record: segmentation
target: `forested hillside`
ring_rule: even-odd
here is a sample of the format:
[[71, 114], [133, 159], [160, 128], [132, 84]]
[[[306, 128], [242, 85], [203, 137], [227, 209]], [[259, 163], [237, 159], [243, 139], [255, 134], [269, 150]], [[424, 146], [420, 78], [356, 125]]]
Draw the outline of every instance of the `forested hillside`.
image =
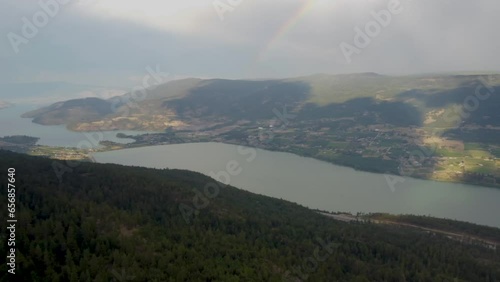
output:
[[[15, 278], [8, 277], [4, 254], [1, 262], [2, 281], [454, 281], [500, 281], [500, 254], [488, 248], [457, 242], [443, 236], [408, 228], [364, 223], [347, 223], [339, 222], [293, 203], [257, 195], [234, 188], [211, 185], [214, 181], [198, 173], [178, 170], [159, 170], [87, 163], [79, 164], [60, 182], [53, 170], [53, 160], [0, 151], [0, 186], [2, 218], [7, 218], [7, 169], [16, 168], [15, 179], [17, 203], [16, 256], [18, 264]], [[1, 254], [7, 253], [5, 242], [0, 249]], [[2, 232], [0, 240], [7, 242], [6, 234]], [[1, 228], [6, 231], [4, 219]]]

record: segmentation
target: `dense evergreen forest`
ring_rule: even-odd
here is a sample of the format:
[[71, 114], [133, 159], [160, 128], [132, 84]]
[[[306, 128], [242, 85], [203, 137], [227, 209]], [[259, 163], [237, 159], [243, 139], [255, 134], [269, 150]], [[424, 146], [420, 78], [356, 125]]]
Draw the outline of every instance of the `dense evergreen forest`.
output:
[[[8, 273], [5, 260], [7, 252], [6, 220], [1, 221], [1, 281], [454, 281], [500, 281], [500, 254], [495, 250], [454, 241], [442, 236], [408, 228], [368, 223], [349, 223], [339, 222], [296, 204], [254, 194], [228, 186], [206, 185], [214, 182], [202, 174], [179, 170], [161, 170], [87, 163], [78, 164], [60, 181], [54, 171], [53, 160], [0, 151], [0, 203], [2, 219], [7, 218], [8, 168], [15, 168], [16, 204], [16, 277]], [[436, 221], [432, 225], [448, 226], [460, 223]], [[478, 225], [476, 234], [484, 234]], [[425, 222], [427, 218], [418, 218], [419, 223]]]

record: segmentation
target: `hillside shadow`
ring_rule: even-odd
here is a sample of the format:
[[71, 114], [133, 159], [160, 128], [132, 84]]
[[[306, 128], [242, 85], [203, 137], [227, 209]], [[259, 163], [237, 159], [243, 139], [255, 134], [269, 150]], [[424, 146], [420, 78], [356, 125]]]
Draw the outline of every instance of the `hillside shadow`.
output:
[[[457, 168], [452, 180], [485, 186], [497, 186], [500, 181], [500, 174], [484, 168], [488, 166], [495, 167], [495, 158], [500, 158], [500, 86], [488, 86], [485, 81], [479, 80], [468, 81], [453, 89], [441, 91], [424, 91], [414, 90], [405, 92], [398, 95], [399, 99], [411, 99], [429, 110], [442, 111], [442, 116], [434, 117], [435, 121], [427, 126], [439, 132], [438, 136], [446, 140], [462, 142], [465, 151], [457, 156], [463, 156], [452, 164]], [[472, 151], [483, 152], [484, 157], [480, 157]], [[446, 157], [455, 157], [451, 154]]]
[[387, 124], [395, 126], [420, 126], [423, 122], [423, 115], [416, 107], [410, 104], [398, 101], [382, 101], [369, 97], [355, 98], [342, 103], [334, 103], [323, 106], [311, 103], [304, 106], [300, 113], [302, 118], [309, 119], [318, 119], [331, 118], [336, 119], [341, 118], [352, 117], [359, 121], [364, 125], [382, 124]]
[[232, 120], [249, 120], [270, 119], [276, 116], [273, 110], [277, 109], [281, 110], [285, 106], [291, 109], [296, 108], [305, 101], [309, 99], [311, 89], [307, 83], [297, 82], [269, 81], [243, 81], [221, 80], [211, 80], [205, 84], [191, 91], [185, 98], [177, 100], [165, 102], [163, 106], [173, 107], [180, 117], [185, 118], [190, 117], [201, 118], [205, 118], [213, 116], [224, 116]]

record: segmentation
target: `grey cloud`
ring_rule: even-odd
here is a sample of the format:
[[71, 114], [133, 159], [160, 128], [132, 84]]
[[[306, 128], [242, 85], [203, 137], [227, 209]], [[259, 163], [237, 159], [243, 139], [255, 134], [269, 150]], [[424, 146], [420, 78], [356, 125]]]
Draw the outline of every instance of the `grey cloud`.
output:
[[232, 78], [249, 77], [284, 77], [322, 72], [337, 73], [370, 71], [383, 73], [400, 74], [426, 72], [500, 70], [500, 59], [496, 54], [500, 44], [496, 29], [500, 24], [500, 2], [493, 0], [463, 1], [409, 1], [401, 0], [405, 8], [401, 14], [394, 16], [391, 23], [358, 55], [354, 55], [351, 64], [347, 63], [339, 47], [342, 42], [352, 43], [356, 26], [361, 28], [373, 18], [370, 13], [386, 7], [388, 1], [348, 0], [330, 1], [316, 0], [316, 5], [279, 38], [261, 61], [257, 59], [280, 28], [295, 14], [303, 1], [281, 1], [244, 0], [220, 22], [212, 6], [197, 11], [192, 23], [194, 30], [163, 30], [127, 20], [108, 19], [85, 13], [77, 6], [71, 7], [61, 13], [17, 54], [13, 53], [6, 36], [8, 32], [19, 30], [21, 23], [20, 18], [37, 10], [36, 5], [18, 1], [7, 0], [0, 4], [0, 31], [4, 39], [0, 44], [0, 82], [40, 80], [65, 80], [83, 83], [125, 85], [129, 76], [142, 75], [147, 65], [161, 65], [163, 71], [182, 76], [223, 77]]

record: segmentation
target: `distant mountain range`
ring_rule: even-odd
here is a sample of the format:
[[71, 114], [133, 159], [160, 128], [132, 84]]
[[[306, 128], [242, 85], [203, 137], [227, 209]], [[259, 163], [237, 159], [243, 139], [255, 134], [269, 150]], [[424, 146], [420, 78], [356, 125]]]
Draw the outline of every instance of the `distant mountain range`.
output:
[[[433, 116], [437, 113], [443, 115], [468, 101], [468, 97], [474, 95], [476, 88], [484, 84], [495, 89], [500, 85], [500, 75], [445, 75], [393, 77], [371, 73], [358, 74], [334, 75], [321, 74], [304, 77], [274, 80], [253, 80], [189, 79], [173, 81], [145, 91], [109, 99], [89, 98], [60, 102], [33, 112], [27, 113], [24, 117], [33, 118], [34, 122], [46, 125], [67, 124], [71, 129], [79, 131], [94, 130], [97, 126], [103, 130], [116, 129], [163, 130], [169, 127], [188, 128], [206, 127], [213, 123], [245, 120], [250, 121], [271, 119], [276, 116], [276, 109], [282, 110], [285, 105], [288, 110], [296, 115], [298, 120], [333, 118], [354, 118], [358, 120], [365, 118], [366, 122], [407, 126], [452, 126], [440, 123]], [[500, 126], [500, 95], [494, 95], [476, 111], [462, 121], [470, 124]]]

